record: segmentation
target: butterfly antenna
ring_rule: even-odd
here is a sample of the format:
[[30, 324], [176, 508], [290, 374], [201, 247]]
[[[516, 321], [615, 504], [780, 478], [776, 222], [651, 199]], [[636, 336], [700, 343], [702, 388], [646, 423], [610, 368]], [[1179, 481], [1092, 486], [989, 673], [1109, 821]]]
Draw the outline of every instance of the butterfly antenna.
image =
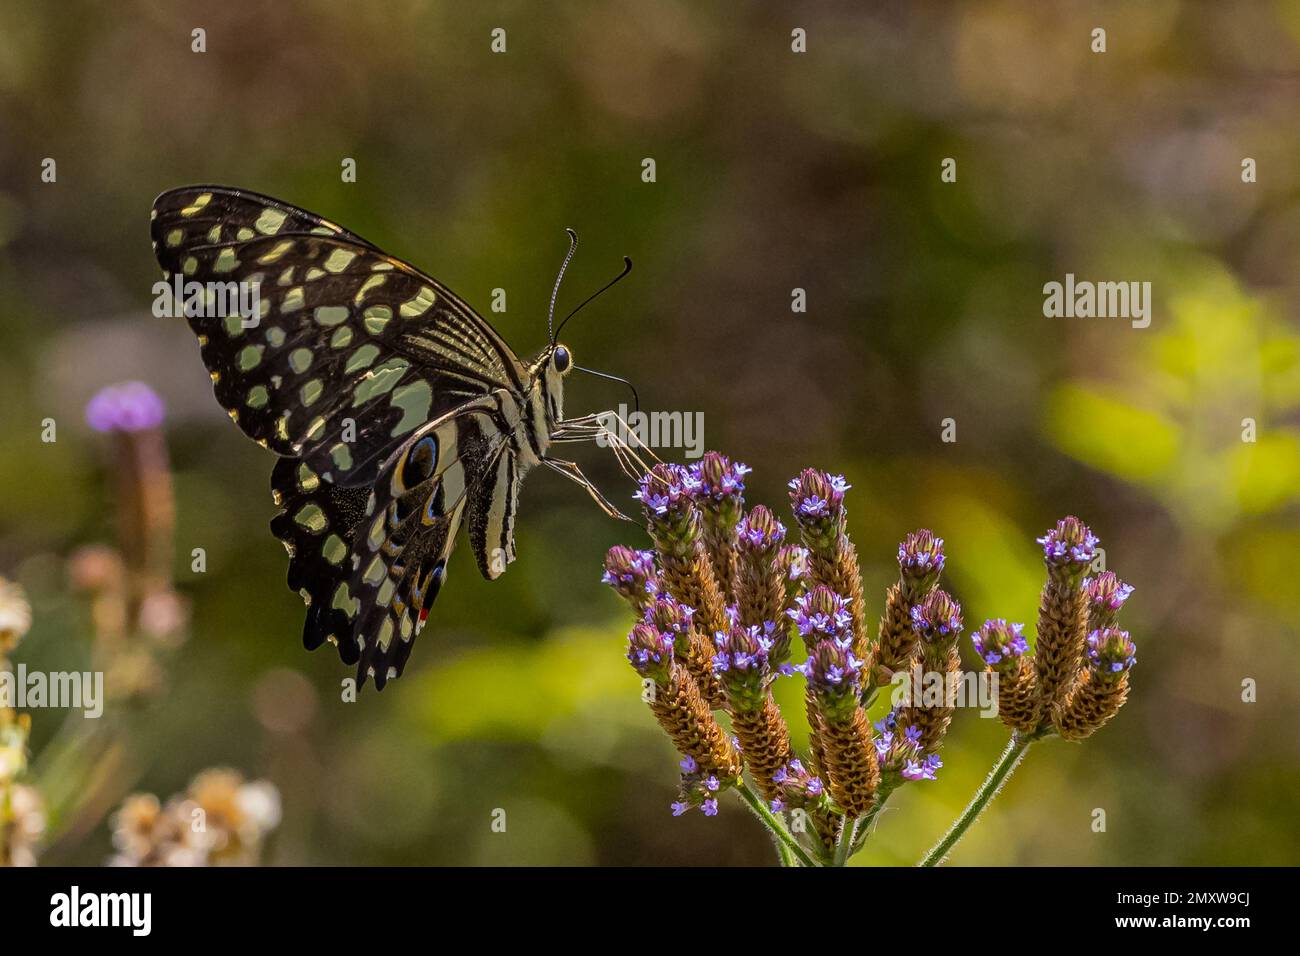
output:
[[633, 267], [630, 257], [624, 256], [624, 267], [620, 274], [586, 299], [570, 312], [561, 322], [559, 326], [552, 335], [552, 345], [556, 342], [559, 333], [565, 324], [584, 307], [628, 275]]
[[553, 318], [559, 289], [566, 270], [576, 250], [578, 239], [575, 231], [570, 228], [565, 228], [570, 240], [569, 248], [565, 256], [554, 284], [548, 311], [548, 332], [551, 344], [555, 345], [557, 332], [553, 330]]
[[633, 396], [635, 410], [639, 412], [639, 397], [634, 385], [628, 380], [622, 377], [574, 364], [574, 370], [587, 373], [594, 376], [624, 384], [629, 388]]

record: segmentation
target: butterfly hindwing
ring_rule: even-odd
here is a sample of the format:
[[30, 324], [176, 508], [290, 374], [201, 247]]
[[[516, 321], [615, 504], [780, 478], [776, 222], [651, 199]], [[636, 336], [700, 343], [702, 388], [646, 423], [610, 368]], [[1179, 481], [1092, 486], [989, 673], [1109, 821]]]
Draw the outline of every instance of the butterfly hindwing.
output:
[[447, 561], [468, 503], [476, 498], [486, 475], [485, 468], [500, 457], [513, 457], [498, 415], [498, 398], [492, 395], [469, 404], [418, 430], [386, 463], [376, 482], [361, 526], [354, 531], [354, 567], [347, 587], [359, 604], [354, 635], [360, 645], [359, 682], [373, 676], [378, 688], [400, 673], [423, 619], [445, 577]]

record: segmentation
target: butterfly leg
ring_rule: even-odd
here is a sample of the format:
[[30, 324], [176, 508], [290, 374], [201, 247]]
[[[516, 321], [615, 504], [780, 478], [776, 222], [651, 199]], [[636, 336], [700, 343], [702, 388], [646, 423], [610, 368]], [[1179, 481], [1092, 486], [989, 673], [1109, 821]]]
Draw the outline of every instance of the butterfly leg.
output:
[[542, 462], [553, 470], [563, 475], [586, 489], [589, 494], [602, 510], [611, 517], [631, 521], [627, 516], [623, 514], [613, 505], [606, 498], [583, 473], [577, 463], [565, 460], [552, 458], [542, 458]]

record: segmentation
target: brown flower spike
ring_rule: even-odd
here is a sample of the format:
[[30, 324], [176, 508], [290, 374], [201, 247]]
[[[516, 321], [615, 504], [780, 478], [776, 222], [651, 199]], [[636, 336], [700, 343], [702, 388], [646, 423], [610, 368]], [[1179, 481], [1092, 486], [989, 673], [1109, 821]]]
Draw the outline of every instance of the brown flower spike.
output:
[[672, 636], [659, 632], [652, 624], [643, 622], [636, 624], [629, 635], [628, 658], [634, 668], [653, 685], [647, 701], [651, 710], [680, 753], [692, 758], [704, 772], [714, 773], [724, 780], [734, 780], [742, 774], [740, 755], [715, 719], [690, 673], [674, 660]]
[[1063, 519], [1038, 541], [1043, 547], [1049, 577], [1041, 594], [1038, 622], [1038, 637], [1034, 656], [1039, 694], [1045, 711], [1049, 713], [1063, 702], [1070, 690], [1082, 658], [1088, 622], [1089, 602], [1083, 587], [1083, 577], [1094, 560], [1097, 540], [1088, 527], [1072, 516]]
[[1136, 661], [1136, 649], [1127, 632], [1116, 628], [1093, 631], [1087, 639], [1087, 666], [1079, 678], [1066, 702], [1055, 715], [1055, 724], [1061, 736], [1068, 740], [1081, 740], [1089, 736], [1114, 717], [1128, 696], [1128, 673]]

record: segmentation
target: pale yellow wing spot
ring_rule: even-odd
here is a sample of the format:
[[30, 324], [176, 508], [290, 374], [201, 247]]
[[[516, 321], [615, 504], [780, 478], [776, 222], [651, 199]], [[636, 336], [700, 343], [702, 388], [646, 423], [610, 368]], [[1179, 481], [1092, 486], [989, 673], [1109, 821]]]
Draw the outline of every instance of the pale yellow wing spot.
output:
[[281, 305], [281, 313], [287, 313], [298, 310], [303, 308], [305, 304], [305, 297], [303, 287], [295, 287], [286, 294]]
[[195, 215], [212, 200], [212, 193], [204, 193], [195, 198], [192, 204], [183, 208], [180, 214], [185, 217], [189, 217]]
[[231, 271], [239, 265], [239, 261], [236, 256], [234, 248], [229, 247], [222, 249], [213, 265], [213, 271], [216, 273], [226, 273]]
[[340, 273], [345, 270], [350, 263], [356, 258], [356, 253], [346, 249], [339, 248], [332, 251], [323, 264], [325, 270], [331, 273], [336, 274]]
[[398, 313], [404, 318], [408, 318], [422, 315], [430, 309], [436, 300], [436, 293], [430, 286], [422, 286], [417, 294], [410, 300], [402, 304]]
[[386, 281], [387, 277], [382, 275], [372, 275], [361, 286], [354, 298], [354, 304], [360, 305], [367, 293], [374, 288], [382, 285]]
[[266, 264], [274, 262], [283, 257], [294, 245], [294, 240], [286, 240], [279, 243], [257, 260], [261, 264]]
[[266, 208], [254, 223], [254, 228], [259, 232], [265, 235], [272, 235], [278, 232], [287, 217], [287, 213], [271, 208]]

